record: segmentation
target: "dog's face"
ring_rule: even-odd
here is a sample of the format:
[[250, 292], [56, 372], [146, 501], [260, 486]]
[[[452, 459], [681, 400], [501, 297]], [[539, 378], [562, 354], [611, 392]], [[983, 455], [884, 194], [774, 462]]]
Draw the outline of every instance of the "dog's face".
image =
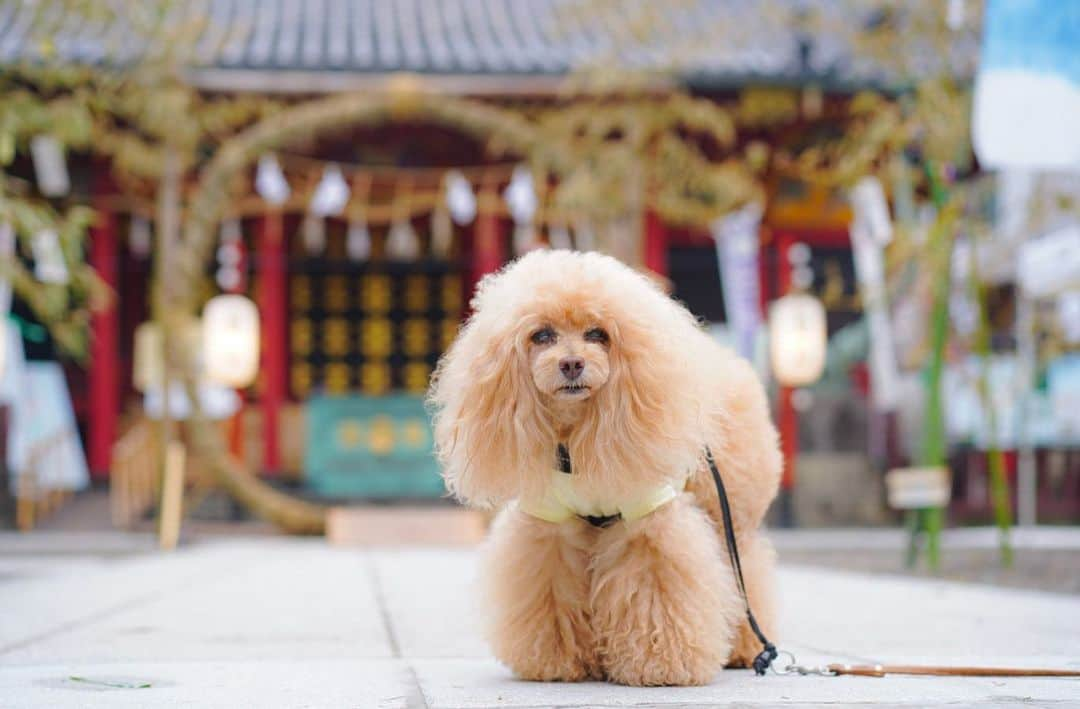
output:
[[447, 483], [453, 493], [477, 504], [501, 504], [515, 497], [544, 494], [557, 442], [568, 445], [579, 478], [613, 491], [661, 481], [670, 471], [689, 469], [698, 463], [708, 407], [697, 363], [703, 335], [690, 313], [625, 264], [598, 253], [535, 250], [500, 272], [485, 277], [471, 303], [474, 312], [442, 359], [434, 379], [431, 401], [435, 406], [435, 440]]
[[542, 398], [546, 398], [564, 405], [587, 401], [607, 383], [610, 371], [610, 358], [611, 336], [605, 328], [595, 323], [553, 322], [546, 321], [531, 331], [528, 338], [527, 352], [532, 381]]

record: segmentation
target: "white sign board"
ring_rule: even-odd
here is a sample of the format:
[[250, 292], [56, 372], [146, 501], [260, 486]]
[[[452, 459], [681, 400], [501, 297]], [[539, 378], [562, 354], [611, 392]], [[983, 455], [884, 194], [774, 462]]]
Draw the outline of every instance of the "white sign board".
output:
[[1041, 297], [1052, 295], [1080, 282], [1080, 225], [1072, 224], [1027, 242], [1021, 247], [1018, 258], [1018, 281], [1022, 289], [1030, 296]]
[[951, 497], [951, 479], [948, 469], [943, 467], [915, 467], [894, 469], [886, 473], [885, 479], [888, 503], [892, 509], [902, 510], [942, 507], [948, 504]]

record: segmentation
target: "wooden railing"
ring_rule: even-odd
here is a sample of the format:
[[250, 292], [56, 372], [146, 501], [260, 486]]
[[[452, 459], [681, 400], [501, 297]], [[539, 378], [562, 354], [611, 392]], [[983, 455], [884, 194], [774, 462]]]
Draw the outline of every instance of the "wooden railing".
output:
[[19, 475], [15, 485], [16, 515], [16, 527], [22, 531], [30, 531], [38, 520], [51, 514], [64, 504], [71, 495], [70, 489], [54, 484], [62, 478], [57, 467], [63, 463], [57, 455], [50, 455], [74, 432], [64, 431], [41, 441], [32, 448], [28, 457], [26, 469]]
[[144, 419], [134, 424], [114, 445], [110, 475], [110, 506], [113, 525], [120, 528], [131, 528], [147, 514], [157, 503], [160, 492], [159, 456], [156, 432], [152, 422]]

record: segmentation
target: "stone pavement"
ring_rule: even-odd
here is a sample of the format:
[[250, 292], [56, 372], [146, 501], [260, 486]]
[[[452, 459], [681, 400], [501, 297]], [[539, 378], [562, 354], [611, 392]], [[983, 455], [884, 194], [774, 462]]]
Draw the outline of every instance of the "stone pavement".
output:
[[[65, 554], [31, 554], [12, 537], [0, 534], [0, 707], [548, 707], [852, 705], [933, 706], [1005, 705], [1080, 706], [1080, 680], [1018, 679], [755, 677], [747, 671], [726, 671], [708, 687], [635, 689], [598, 683], [571, 685], [520, 682], [492, 660], [476, 631], [476, 610], [471, 585], [477, 559], [471, 548], [389, 548], [372, 550], [333, 548], [322, 541], [267, 537], [198, 542], [167, 556], [148, 551], [144, 542], [109, 537], [103, 554], [80, 548]], [[780, 574], [784, 632], [780, 643], [803, 663], [885, 661], [1080, 667], [1080, 597], [785, 565]]]

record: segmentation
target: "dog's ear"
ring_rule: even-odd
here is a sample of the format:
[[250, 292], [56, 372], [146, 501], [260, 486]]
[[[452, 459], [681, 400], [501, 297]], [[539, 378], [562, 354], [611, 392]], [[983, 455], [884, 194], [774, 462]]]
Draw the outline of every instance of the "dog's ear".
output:
[[550, 439], [541, 434], [547, 426], [538, 410], [539, 403], [529, 376], [524, 343], [500, 312], [487, 312], [479, 299], [474, 299], [474, 307], [479, 306], [440, 361], [433, 378], [429, 401], [434, 411], [435, 444], [448, 490], [461, 500], [480, 507], [496, 506], [518, 495], [523, 481], [543, 454], [541, 441]]

